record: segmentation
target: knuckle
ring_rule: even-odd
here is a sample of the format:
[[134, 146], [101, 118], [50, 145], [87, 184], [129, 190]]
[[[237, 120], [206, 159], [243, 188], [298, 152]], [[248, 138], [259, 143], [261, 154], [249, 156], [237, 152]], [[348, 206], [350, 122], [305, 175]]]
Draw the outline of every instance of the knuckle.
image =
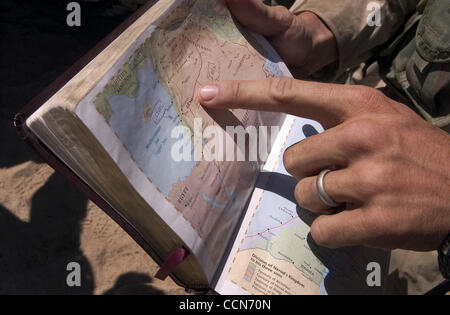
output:
[[283, 160], [284, 166], [286, 170], [289, 174], [293, 174], [295, 170], [295, 155], [293, 147], [292, 146], [288, 148], [287, 148], [284, 153], [283, 156]]
[[291, 103], [294, 98], [293, 85], [293, 80], [289, 78], [283, 77], [277, 78], [272, 78], [268, 80], [268, 89], [267, 93], [270, 98], [277, 103], [285, 104], [286, 103]]
[[288, 28], [292, 23], [294, 16], [286, 7], [282, 6], [275, 6], [268, 12], [272, 12], [272, 17], [274, 21], [280, 28], [280, 30], [284, 30]]
[[374, 119], [370, 118], [364, 118], [359, 122], [361, 126], [360, 134], [361, 133], [364, 135], [366, 139], [371, 140], [375, 139], [376, 138], [381, 134], [382, 134], [384, 130], [383, 126], [381, 126], [379, 122]]
[[348, 122], [346, 126], [345, 145], [348, 150], [353, 153], [366, 153], [372, 151], [378, 142], [381, 136], [384, 132], [382, 126], [373, 119], [369, 118], [359, 118], [359, 119]]
[[294, 193], [295, 198], [300, 206], [304, 205], [305, 197], [304, 199], [306, 189], [307, 189], [305, 180], [300, 180], [302, 181], [299, 181], [295, 188]]
[[233, 105], [238, 105], [242, 94], [241, 87], [241, 82], [239, 81], [232, 81], [231, 84], [231, 92], [232, 90], [231, 97], [231, 101]]
[[391, 176], [395, 175], [389, 168], [382, 165], [375, 163], [371, 164], [367, 164], [359, 173], [360, 177], [360, 182], [359, 189], [367, 196], [375, 196], [380, 194], [389, 188]]
[[368, 109], [372, 111], [376, 111], [382, 108], [385, 108], [388, 103], [386, 101], [386, 97], [383, 93], [378, 90], [374, 88], [363, 86], [355, 86], [352, 90], [350, 94], [350, 98], [354, 105], [363, 106]]
[[317, 244], [321, 246], [330, 247], [332, 244], [332, 238], [330, 234], [331, 233], [328, 233], [326, 229], [324, 229], [321, 223], [321, 217], [319, 217], [312, 223], [310, 232], [312, 237]]

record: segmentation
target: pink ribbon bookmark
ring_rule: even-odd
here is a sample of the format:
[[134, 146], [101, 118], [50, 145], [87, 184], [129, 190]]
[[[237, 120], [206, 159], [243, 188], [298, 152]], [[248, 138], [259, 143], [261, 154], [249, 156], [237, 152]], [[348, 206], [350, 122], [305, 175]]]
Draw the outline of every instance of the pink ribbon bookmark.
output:
[[176, 267], [184, 261], [189, 255], [189, 253], [185, 248], [181, 247], [171, 254], [161, 266], [158, 272], [156, 273], [155, 278], [159, 279], [160, 280], [164, 280], [174, 271]]

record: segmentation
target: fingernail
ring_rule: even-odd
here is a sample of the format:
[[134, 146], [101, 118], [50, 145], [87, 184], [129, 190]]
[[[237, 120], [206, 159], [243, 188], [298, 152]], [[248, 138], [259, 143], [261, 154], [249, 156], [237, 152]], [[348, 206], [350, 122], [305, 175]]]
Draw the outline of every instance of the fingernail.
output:
[[201, 88], [199, 95], [200, 94], [201, 101], [205, 101], [207, 102], [212, 100], [217, 96], [219, 89], [217, 86], [213, 85], [208, 85]]

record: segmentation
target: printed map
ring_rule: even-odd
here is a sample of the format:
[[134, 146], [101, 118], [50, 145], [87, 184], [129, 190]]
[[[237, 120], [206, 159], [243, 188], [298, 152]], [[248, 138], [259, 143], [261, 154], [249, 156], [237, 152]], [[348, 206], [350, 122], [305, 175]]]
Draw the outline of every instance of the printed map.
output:
[[[271, 191], [265, 191], [251, 221], [228, 275], [228, 279], [248, 292], [255, 294], [307, 294], [318, 293], [320, 285], [325, 276], [326, 268], [313, 253], [307, 243], [307, 236], [310, 230], [309, 226], [298, 217], [297, 204]], [[284, 149], [299, 141], [303, 132], [303, 120], [297, 119], [286, 142]], [[284, 168], [283, 163], [279, 162], [278, 168], [274, 171], [279, 174], [288, 175]], [[293, 187], [288, 187], [290, 183], [285, 186], [281, 185], [283, 189], [293, 191]], [[248, 276], [251, 269], [252, 276]]]
[[216, 120], [220, 115], [221, 125], [232, 126], [238, 124], [244, 127], [261, 125], [272, 126], [281, 124], [279, 115], [242, 110], [234, 110], [225, 115], [225, 111], [218, 114], [205, 111], [196, 101], [195, 92], [200, 85], [219, 80], [260, 79], [283, 75], [277, 63], [264, 56], [266, 52], [250, 34], [244, 36], [235, 24], [228, 10], [220, 1], [202, 0], [188, 0], [181, 3], [151, 34], [137, 49], [94, 100], [95, 107], [114, 131], [140, 169], [162, 194], [183, 216], [205, 242], [211, 257], [217, 262], [224, 249], [251, 192], [259, 167], [256, 162], [238, 162], [174, 161], [171, 155], [173, 145], [179, 140], [171, 137], [172, 130], [178, 126], [185, 126], [192, 130], [194, 118], [202, 118], [203, 128], [217, 124]]

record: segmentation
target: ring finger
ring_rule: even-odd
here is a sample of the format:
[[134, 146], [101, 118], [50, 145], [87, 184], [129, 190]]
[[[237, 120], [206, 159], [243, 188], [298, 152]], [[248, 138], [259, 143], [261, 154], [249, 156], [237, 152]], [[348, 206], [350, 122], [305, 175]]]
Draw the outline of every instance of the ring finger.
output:
[[[356, 179], [352, 172], [349, 168], [345, 168], [336, 171], [332, 171], [326, 174], [323, 180], [323, 183], [325, 191], [334, 202], [341, 204], [360, 205], [363, 201], [363, 197], [358, 192], [357, 186], [355, 188]], [[297, 185], [295, 189], [295, 198], [300, 206], [311, 211], [322, 214], [328, 214], [336, 212], [340, 208], [334, 208], [327, 205], [320, 199], [316, 185], [318, 176], [317, 176], [303, 178]]]

